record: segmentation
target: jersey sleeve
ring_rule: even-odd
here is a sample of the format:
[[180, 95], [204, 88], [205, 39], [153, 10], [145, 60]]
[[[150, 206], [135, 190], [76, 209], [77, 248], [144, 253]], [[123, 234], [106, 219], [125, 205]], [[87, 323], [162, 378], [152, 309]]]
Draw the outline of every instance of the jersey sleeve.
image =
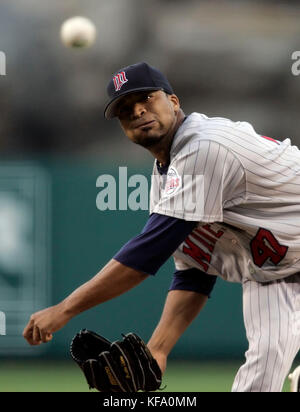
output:
[[169, 258], [188, 235], [192, 232], [197, 223], [191, 221], [187, 221], [153, 213], [149, 218], [142, 232], [125, 244], [113, 258], [124, 265], [150, 275], [155, 275], [159, 269]]
[[180, 290], [193, 291], [204, 295], [210, 297], [212, 291], [217, 280], [217, 276], [213, 275], [209, 275], [196, 268], [192, 268], [184, 270], [176, 270], [173, 277], [171, 284], [168, 291], [175, 290]]
[[246, 190], [245, 172], [240, 160], [226, 147], [212, 140], [200, 140], [186, 146], [171, 162], [166, 176], [155, 176], [151, 182], [154, 186], [151, 190], [151, 205], [153, 212], [186, 220], [208, 222], [223, 222], [223, 208], [239, 204], [244, 201]]

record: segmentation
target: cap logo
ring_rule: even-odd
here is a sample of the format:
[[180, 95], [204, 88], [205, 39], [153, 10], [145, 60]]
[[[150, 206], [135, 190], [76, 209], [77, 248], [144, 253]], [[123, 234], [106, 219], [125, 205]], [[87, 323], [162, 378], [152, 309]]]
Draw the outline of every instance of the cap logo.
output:
[[114, 76], [113, 80], [116, 92], [120, 90], [124, 84], [128, 82], [128, 79], [126, 78], [126, 74], [124, 71], [119, 73], [115, 76]]

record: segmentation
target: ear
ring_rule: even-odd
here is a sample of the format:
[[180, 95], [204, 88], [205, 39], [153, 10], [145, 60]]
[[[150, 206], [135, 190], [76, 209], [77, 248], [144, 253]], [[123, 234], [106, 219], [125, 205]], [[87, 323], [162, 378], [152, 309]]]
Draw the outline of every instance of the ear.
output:
[[174, 94], [170, 95], [168, 95], [168, 98], [171, 103], [173, 106], [175, 113], [179, 113], [178, 112], [180, 109], [180, 102], [178, 97]]

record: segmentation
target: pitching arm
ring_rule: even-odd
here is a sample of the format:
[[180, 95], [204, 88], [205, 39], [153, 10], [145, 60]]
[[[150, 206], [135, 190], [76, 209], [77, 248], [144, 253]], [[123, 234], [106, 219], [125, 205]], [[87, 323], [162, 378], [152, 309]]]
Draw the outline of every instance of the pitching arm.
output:
[[23, 332], [23, 336], [30, 345], [37, 345], [48, 342], [52, 339], [52, 334], [60, 329], [71, 319], [80, 313], [111, 299], [118, 296], [136, 286], [149, 276], [139, 271], [126, 266], [112, 259], [102, 270], [87, 282], [79, 287], [72, 293], [58, 304], [35, 313], [31, 316], [29, 321]]
[[122, 294], [136, 286], [150, 275], [154, 275], [196, 225], [196, 222], [188, 222], [179, 219], [153, 214], [149, 219], [141, 234], [130, 240], [98, 274], [78, 288], [60, 303], [33, 314], [24, 330], [23, 335], [29, 344], [36, 345], [50, 341], [53, 333], [59, 330], [72, 318], [78, 314]]

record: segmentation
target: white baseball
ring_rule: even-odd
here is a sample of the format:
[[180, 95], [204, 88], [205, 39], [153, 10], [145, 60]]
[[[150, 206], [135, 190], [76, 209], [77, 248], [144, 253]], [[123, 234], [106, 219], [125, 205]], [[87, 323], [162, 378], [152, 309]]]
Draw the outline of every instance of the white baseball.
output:
[[80, 16], [76, 16], [66, 20], [62, 25], [60, 33], [61, 39], [64, 45], [68, 47], [87, 47], [91, 46], [94, 42], [96, 37], [96, 27], [92, 21], [85, 17]]

